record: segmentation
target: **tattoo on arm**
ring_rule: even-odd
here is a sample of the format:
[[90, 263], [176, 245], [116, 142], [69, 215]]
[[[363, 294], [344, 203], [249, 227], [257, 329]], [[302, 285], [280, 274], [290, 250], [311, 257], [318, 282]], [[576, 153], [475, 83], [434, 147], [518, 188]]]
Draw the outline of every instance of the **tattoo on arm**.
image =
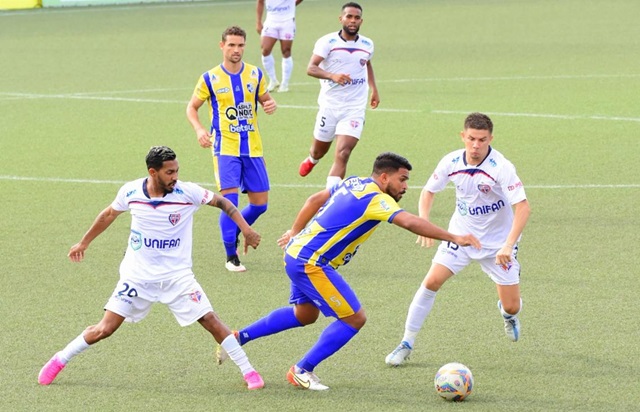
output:
[[225, 198], [221, 196], [215, 195], [210, 204], [215, 207], [219, 208], [230, 217], [231, 217], [238, 211], [236, 207], [229, 201]]

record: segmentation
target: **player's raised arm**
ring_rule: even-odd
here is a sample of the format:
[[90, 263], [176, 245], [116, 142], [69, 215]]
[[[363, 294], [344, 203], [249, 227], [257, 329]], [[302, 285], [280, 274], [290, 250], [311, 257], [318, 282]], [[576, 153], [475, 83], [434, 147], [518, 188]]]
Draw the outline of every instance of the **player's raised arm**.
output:
[[81, 241], [71, 247], [68, 256], [73, 262], [79, 262], [83, 260], [85, 251], [93, 240], [108, 228], [111, 224], [123, 211], [117, 211], [110, 206], [108, 206], [102, 211], [98, 215], [89, 229], [84, 235]]
[[439, 227], [424, 219], [405, 211], [403, 211], [397, 214], [391, 223], [393, 223], [418, 235], [427, 237], [433, 239], [437, 239], [454, 243], [463, 246], [472, 246], [477, 249], [481, 248], [480, 241], [474, 236], [470, 234], [464, 235], [455, 235]]
[[277, 242], [280, 247], [284, 248], [291, 238], [300, 232], [326, 202], [330, 198], [331, 194], [330, 190], [326, 189], [312, 195], [308, 198], [296, 217], [291, 229], [286, 231]]
[[324, 59], [323, 57], [314, 54], [311, 58], [307, 68], [307, 74], [312, 77], [329, 80], [341, 85], [347, 85], [351, 80], [350, 74], [333, 73], [325, 70], [319, 67], [319, 65]]

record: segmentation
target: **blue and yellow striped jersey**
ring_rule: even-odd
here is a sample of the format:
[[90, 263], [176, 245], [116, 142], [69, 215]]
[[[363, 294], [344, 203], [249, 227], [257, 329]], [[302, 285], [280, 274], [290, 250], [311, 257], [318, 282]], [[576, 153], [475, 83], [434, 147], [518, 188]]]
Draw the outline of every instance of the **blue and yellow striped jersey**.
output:
[[382, 192], [372, 178], [351, 177], [334, 187], [330, 199], [326, 202], [306, 228], [293, 238], [287, 246], [286, 253], [295, 258], [313, 265], [328, 265], [334, 268], [347, 264], [355, 254], [362, 243], [367, 240], [381, 221], [391, 222], [396, 215], [403, 210], [391, 196]]
[[266, 84], [262, 71], [257, 67], [243, 62], [243, 66], [239, 73], [233, 74], [226, 71], [222, 65], [217, 66], [203, 74], [198, 81], [193, 94], [200, 100], [209, 102], [211, 125], [210, 131], [213, 141], [213, 154], [221, 155], [259, 157], [263, 156], [263, 148], [257, 120], [258, 97], [266, 93]]

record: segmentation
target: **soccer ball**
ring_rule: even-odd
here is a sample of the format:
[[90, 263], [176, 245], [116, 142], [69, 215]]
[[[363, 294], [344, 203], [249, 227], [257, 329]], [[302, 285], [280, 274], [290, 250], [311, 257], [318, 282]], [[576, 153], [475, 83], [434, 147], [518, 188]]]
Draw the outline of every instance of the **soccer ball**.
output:
[[450, 401], [463, 401], [472, 391], [474, 382], [472, 374], [469, 368], [460, 363], [448, 363], [439, 369], [435, 376], [434, 383], [437, 393], [443, 398]]

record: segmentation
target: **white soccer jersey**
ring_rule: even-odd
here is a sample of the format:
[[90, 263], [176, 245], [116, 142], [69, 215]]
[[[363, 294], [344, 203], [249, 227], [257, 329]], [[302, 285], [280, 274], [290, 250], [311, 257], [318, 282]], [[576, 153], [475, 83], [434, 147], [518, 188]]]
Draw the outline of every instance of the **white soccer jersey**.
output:
[[318, 99], [318, 105], [335, 108], [365, 108], [367, 103], [369, 86], [368, 85], [367, 62], [372, 58], [374, 51], [374, 43], [368, 38], [360, 35], [353, 41], [346, 41], [338, 31], [324, 36], [317, 41], [312, 54], [325, 58], [319, 65], [319, 67], [332, 73], [341, 73], [350, 74], [351, 82], [346, 85], [340, 85], [330, 80], [320, 79], [321, 88]]
[[192, 263], [192, 224], [194, 212], [202, 205], [211, 201], [214, 195], [212, 192], [192, 183], [178, 181], [173, 192], [159, 198], [150, 198], [146, 189], [146, 177], [122, 185], [111, 207], [118, 211], [131, 211], [131, 229], [127, 250], [120, 266], [120, 277], [145, 282], [160, 282], [191, 273]]
[[296, 0], [265, 0], [265, 8], [267, 13], [266, 18], [269, 22], [284, 22], [289, 21], [294, 19], [295, 17]]
[[450, 221], [449, 228], [450, 232], [461, 235], [471, 233], [481, 240], [483, 248], [490, 249], [500, 249], [504, 244], [513, 223], [513, 211], [511, 206], [526, 199], [525, 191], [522, 183], [516, 173], [515, 167], [498, 151], [490, 147], [488, 155], [478, 166], [466, 165], [464, 148], [448, 154], [440, 162], [426, 184], [425, 189], [434, 193], [438, 192], [444, 189], [448, 182], [452, 182], [456, 189], [456, 209]]

